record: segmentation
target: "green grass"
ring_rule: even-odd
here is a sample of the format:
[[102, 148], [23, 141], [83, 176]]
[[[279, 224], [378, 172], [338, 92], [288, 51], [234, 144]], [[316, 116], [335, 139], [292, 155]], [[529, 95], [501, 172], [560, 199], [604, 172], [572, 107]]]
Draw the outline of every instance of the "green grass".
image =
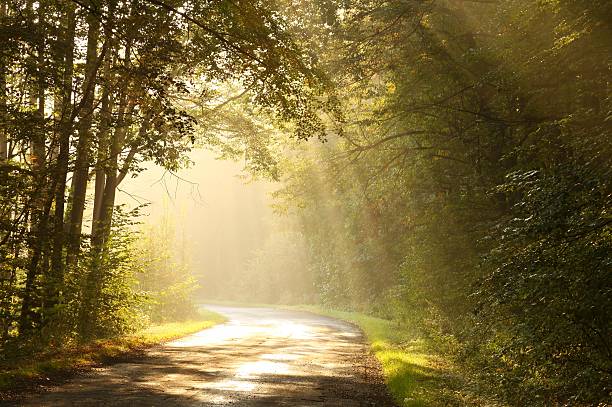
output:
[[460, 385], [455, 367], [449, 359], [434, 351], [435, 347], [431, 341], [421, 337], [392, 321], [369, 316], [361, 313], [340, 311], [312, 305], [284, 306], [268, 304], [246, 304], [230, 301], [215, 301], [218, 305], [280, 308], [310, 312], [346, 321], [358, 326], [364, 333], [376, 358], [380, 361], [387, 387], [399, 406], [406, 407], [480, 405], [472, 403], [467, 396], [457, 389]]
[[108, 339], [92, 341], [86, 344], [67, 346], [41, 353], [31, 357], [11, 361], [0, 367], [0, 392], [5, 392], [17, 387], [65, 375], [75, 371], [87, 368], [118, 359], [131, 357], [152, 346], [185, 336], [213, 326], [226, 321], [224, 317], [216, 313], [206, 310], [200, 310], [198, 319], [178, 322], [171, 322], [152, 325], [134, 334]]
[[[366, 315], [362, 313], [340, 311], [313, 305], [290, 306], [286, 305], [244, 303], [233, 301], [210, 301], [219, 305], [249, 307], [268, 307], [310, 312], [346, 321], [358, 326], [366, 336], [373, 353], [380, 362], [388, 389], [400, 407], [487, 406], [503, 406], [505, 405], [485, 395], [485, 391], [471, 379], [471, 375], [454, 362], [450, 355], [440, 350], [440, 346], [431, 339], [418, 333], [420, 331], [392, 321]], [[443, 344], [447, 349], [450, 344]]]
[[144, 340], [154, 344], [169, 341], [213, 326], [226, 321], [226, 318], [219, 314], [205, 309], [199, 309], [200, 319], [191, 321], [172, 322], [161, 324], [153, 325], [138, 333], [136, 337], [144, 338]]
[[284, 308], [306, 311], [339, 319], [355, 324], [364, 332], [375, 356], [380, 362], [388, 389], [400, 407], [445, 406], [490, 406], [496, 404], [475, 393], [467, 383], [465, 378], [449, 357], [435, 351], [435, 345], [432, 341], [418, 335], [392, 321], [368, 316], [360, 313], [338, 311], [315, 306], [292, 306]]

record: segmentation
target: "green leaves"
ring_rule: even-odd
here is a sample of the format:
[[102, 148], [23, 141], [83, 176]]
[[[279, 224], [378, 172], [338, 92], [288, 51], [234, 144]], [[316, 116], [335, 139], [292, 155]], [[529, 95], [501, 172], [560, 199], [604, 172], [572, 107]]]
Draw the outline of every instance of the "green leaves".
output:
[[[534, 170], [513, 173], [502, 187], [507, 194], [519, 193], [522, 198], [515, 204], [514, 217], [499, 224], [494, 239], [499, 243], [487, 259], [487, 265], [493, 269], [478, 297], [487, 305], [483, 316], [494, 324], [499, 314], [506, 315], [514, 322], [503, 327], [512, 335], [504, 343], [504, 355], [519, 364], [521, 371], [536, 370], [541, 377], [537, 383], [542, 389], [531, 388], [533, 394], [550, 392], [567, 397], [579, 396], [595, 399], [605, 399], [607, 392], [605, 383], [611, 378], [607, 377], [609, 340], [612, 325], [607, 317], [612, 310], [609, 279], [609, 255], [612, 244], [609, 221], [605, 215], [610, 206], [610, 197], [601, 193], [607, 182], [597, 168], [566, 163], [542, 172]], [[524, 349], [528, 345], [533, 349], [525, 354]]]
[[330, 70], [340, 103], [341, 131], [329, 137], [326, 146], [300, 146], [280, 157], [283, 186], [276, 196], [285, 212], [296, 216], [308, 248], [310, 264], [306, 271], [313, 279], [320, 302], [389, 314], [399, 319], [411, 314], [433, 338], [452, 337], [465, 361], [481, 379], [479, 385], [512, 405], [595, 404], [610, 399], [610, 295], [610, 190], [612, 146], [609, 136], [609, 66], [601, 56], [610, 52], [609, 31], [602, 18], [610, 12], [609, 4], [582, 1], [430, 2], [410, 1], [397, 3], [378, 1], [319, 3], [322, 13], [307, 30], [318, 33], [319, 62]]

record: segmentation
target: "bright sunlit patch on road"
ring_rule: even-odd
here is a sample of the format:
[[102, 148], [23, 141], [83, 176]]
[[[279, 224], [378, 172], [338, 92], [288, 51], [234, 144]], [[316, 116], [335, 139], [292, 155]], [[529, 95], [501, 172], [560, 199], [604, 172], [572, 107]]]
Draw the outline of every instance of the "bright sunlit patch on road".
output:
[[247, 363], [240, 366], [237, 370], [236, 376], [241, 378], [245, 378], [256, 377], [267, 374], [285, 374], [289, 372], [289, 365], [285, 363], [280, 362], [264, 361], [260, 361]]
[[239, 339], [254, 335], [260, 328], [252, 326], [235, 323], [221, 325], [205, 330], [184, 338], [168, 343], [168, 346], [177, 347], [194, 347], [207, 345]]
[[207, 383], [206, 387], [221, 390], [240, 392], [251, 392], [256, 388], [257, 384], [256, 379], [264, 375], [285, 374], [289, 372], [289, 365], [285, 363], [268, 361], [251, 362], [240, 365], [236, 371], [236, 375], [234, 379], [226, 380], [213, 383]]
[[267, 360], [282, 361], [294, 361], [302, 357], [301, 355], [293, 354], [282, 353], [278, 353], [276, 354], [265, 354], [261, 356], [261, 359]]
[[207, 387], [221, 390], [241, 392], [249, 392], [254, 390], [256, 386], [256, 383], [251, 381], [245, 380], [239, 380], [234, 379], [213, 383]]
[[277, 321], [277, 326], [274, 332], [277, 336], [288, 337], [294, 339], [312, 339], [314, 332], [313, 334], [312, 328], [305, 325], [286, 321]]

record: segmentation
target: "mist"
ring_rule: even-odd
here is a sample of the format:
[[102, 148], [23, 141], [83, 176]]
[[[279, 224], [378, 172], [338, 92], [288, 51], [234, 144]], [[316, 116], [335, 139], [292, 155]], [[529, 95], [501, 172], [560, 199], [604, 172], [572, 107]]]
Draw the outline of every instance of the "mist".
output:
[[319, 0], [229, 1], [147, 0], [0, 0], [0, 396], [35, 377], [45, 383], [47, 372], [102, 365], [144, 348], [160, 346], [138, 362], [111, 369], [117, 380], [93, 374], [102, 402], [122, 399], [121, 382], [146, 405], [164, 405], [163, 395], [172, 394], [176, 405], [303, 405], [306, 399], [329, 405], [472, 406], [612, 406], [612, 137], [612, 2], [603, 0]]
[[158, 166], [149, 166], [137, 177], [126, 180], [120, 187], [118, 202], [130, 210], [146, 204], [139, 221], [147, 225], [155, 225], [169, 218], [174, 225], [176, 243], [181, 249], [181, 256], [186, 256], [186, 263], [199, 286], [195, 300], [201, 302], [208, 300], [239, 299], [232, 289], [232, 283], [240, 280], [244, 275], [247, 264], [257, 251], [262, 250], [274, 232], [274, 218], [271, 193], [279, 186], [264, 180], [255, 180], [246, 172], [242, 163], [218, 158], [218, 154], [202, 149], [196, 149], [189, 153], [190, 167], [176, 172], [170, 172]]

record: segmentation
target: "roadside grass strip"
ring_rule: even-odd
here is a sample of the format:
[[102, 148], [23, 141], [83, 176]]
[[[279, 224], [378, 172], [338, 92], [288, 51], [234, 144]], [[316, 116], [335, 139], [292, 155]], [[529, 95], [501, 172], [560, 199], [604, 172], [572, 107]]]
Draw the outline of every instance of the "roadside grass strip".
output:
[[423, 338], [417, 338], [405, 328], [392, 321], [365, 315], [360, 313], [331, 310], [315, 306], [297, 306], [288, 308], [298, 310], [302, 310], [346, 321], [357, 325], [365, 334], [373, 353], [380, 362], [388, 389], [398, 405], [404, 407], [451, 406], [480, 405], [459, 390], [460, 386], [460, 381], [451, 362], [432, 350], [433, 346]]
[[46, 352], [17, 359], [10, 359], [0, 364], [0, 393], [6, 392], [67, 376], [76, 371], [90, 368], [100, 364], [133, 357], [150, 347], [195, 333], [226, 321], [224, 317], [219, 314], [206, 310], [200, 310], [198, 319], [178, 322], [170, 322], [152, 325], [134, 334], [114, 338], [97, 340], [84, 344], [67, 345], [50, 350]]

